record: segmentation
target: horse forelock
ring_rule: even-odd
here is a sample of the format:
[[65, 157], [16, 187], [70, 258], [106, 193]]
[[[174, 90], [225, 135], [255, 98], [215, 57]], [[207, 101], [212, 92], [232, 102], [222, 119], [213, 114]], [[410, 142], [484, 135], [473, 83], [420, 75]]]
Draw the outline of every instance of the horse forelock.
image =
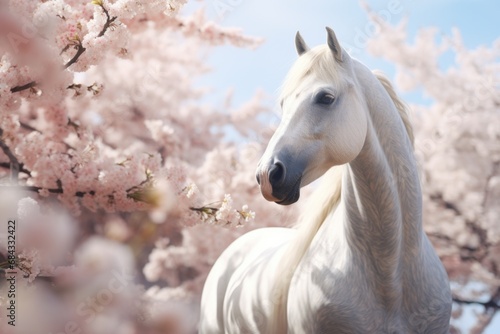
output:
[[329, 82], [333, 84], [339, 84], [341, 81], [341, 66], [335, 60], [330, 49], [325, 45], [320, 45], [308, 51], [298, 58], [293, 65], [287, 75], [281, 87], [280, 100], [285, 99], [298, 89], [306, 77], [312, 75], [320, 81], [325, 82]]

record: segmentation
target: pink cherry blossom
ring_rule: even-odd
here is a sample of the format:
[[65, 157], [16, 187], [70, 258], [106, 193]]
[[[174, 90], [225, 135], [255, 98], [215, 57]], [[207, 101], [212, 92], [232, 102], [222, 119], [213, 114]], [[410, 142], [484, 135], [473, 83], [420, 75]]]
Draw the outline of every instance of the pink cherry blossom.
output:
[[[275, 128], [261, 121], [273, 115], [262, 92], [243, 105], [234, 106], [230, 93], [221, 107], [208, 104], [204, 98], [211, 88], [199, 86], [197, 79], [209, 70], [205, 57], [207, 48], [225, 44], [252, 49], [262, 43], [262, 39], [244, 35], [240, 29], [221, 26], [208, 20], [201, 8], [190, 15], [182, 15], [183, 0], [140, 1], [134, 0], [9, 0], [0, 5], [0, 216], [2, 222], [17, 216], [19, 220], [18, 241], [15, 253], [19, 279], [19, 303], [26, 306], [18, 313], [25, 333], [79, 332], [83, 334], [112, 333], [124, 334], [195, 333], [201, 289], [210, 268], [225, 248], [241, 234], [256, 228], [295, 223], [301, 206], [283, 208], [263, 200], [254, 178], [255, 166]], [[380, 32], [368, 42], [369, 51], [396, 64], [395, 82], [403, 91], [421, 87], [432, 100], [431, 105], [413, 105], [417, 153], [422, 173], [425, 225], [452, 279], [458, 309], [467, 302], [478, 303], [478, 299], [463, 293], [467, 283], [479, 284], [485, 295], [493, 300], [499, 288], [500, 211], [499, 90], [499, 42], [472, 50], [466, 49], [457, 30], [437, 43], [435, 29], [421, 29], [413, 43], [408, 41], [405, 22], [393, 27], [372, 16], [380, 25]], [[14, 333], [6, 323], [6, 289], [0, 284], [0, 333]], [[0, 232], [0, 261], [4, 270], [8, 252], [6, 229]], [[455, 54], [455, 64], [444, 71], [437, 61], [445, 51]], [[239, 139], [227, 141], [228, 128]]]

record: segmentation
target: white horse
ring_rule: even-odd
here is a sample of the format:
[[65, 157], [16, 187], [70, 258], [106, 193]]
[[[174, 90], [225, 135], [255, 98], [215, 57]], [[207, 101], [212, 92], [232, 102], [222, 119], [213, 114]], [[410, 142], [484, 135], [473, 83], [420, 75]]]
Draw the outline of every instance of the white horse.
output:
[[273, 334], [296, 333], [448, 333], [451, 308], [451, 297], [447, 274], [423, 230], [421, 190], [413, 149], [413, 135], [404, 104], [400, 101], [386, 78], [373, 72], [342, 50], [332, 30], [328, 28], [327, 44], [309, 50], [298, 32], [296, 38], [296, 47], [300, 56], [292, 68], [284, 84], [281, 100], [283, 117], [258, 166], [257, 177], [263, 195], [267, 200], [287, 205], [298, 200], [301, 187], [326, 174], [301, 220], [299, 228], [264, 228], [247, 233], [229, 246], [214, 265], [205, 284], [201, 305], [200, 333], [262, 333]]

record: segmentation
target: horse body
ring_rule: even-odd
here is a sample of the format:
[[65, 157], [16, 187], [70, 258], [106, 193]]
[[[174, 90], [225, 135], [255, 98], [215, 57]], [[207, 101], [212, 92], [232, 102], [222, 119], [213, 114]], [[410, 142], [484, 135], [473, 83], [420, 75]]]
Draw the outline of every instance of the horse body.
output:
[[365, 143], [359, 155], [344, 168], [341, 200], [338, 207], [322, 225], [311, 245], [298, 266], [289, 290], [287, 319], [289, 333], [447, 333], [450, 319], [450, 293], [446, 273], [423, 230], [421, 220], [421, 195], [416, 166], [411, 151], [411, 142], [403, 132], [404, 126], [389, 95], [368, 69], [356, 62], [355, 67], [356, 76], [363, 90], [371, 116]]
[[265, 333], [272, 313], [272, 287], [277, 274], [278, 263], [285, 254], [286, 246], [291, 240], [295, 231], [291, 229], [279, 228], [264, 228], [249, 232], [236, 240], [221, 255], [213, 267], [205, 284], [201, 307], [203, 311], [200, 333], [208, 334], [223, 333], [239, 333], [244, 334]]
[[422, 228], [421, 193], [416, 164], [412, 151], [412, 134], [403, 107], [386, 79], [348, 56], [340, 47], [333, 32], [328, 30], [328, 48], [309, 50], [298, 34], [296, 41], [300, 60], [310, 65], [299, 64], [287, 81], [282, 98], [283, 118], [259, 165], [258, 178], [264, 198], [283, 204], [290, 204], [298, 199], [300, 187], [314, 180], [329, 170], [318, 191], [320, 198], [314, 198], [301, 229], [276, 228], [256, 230], [238, 239], [220, 257], [208, 277], [202, 299], [201, 333], [434, 333], [448, 333], [451, 308], [451, 297], [446, 273]]

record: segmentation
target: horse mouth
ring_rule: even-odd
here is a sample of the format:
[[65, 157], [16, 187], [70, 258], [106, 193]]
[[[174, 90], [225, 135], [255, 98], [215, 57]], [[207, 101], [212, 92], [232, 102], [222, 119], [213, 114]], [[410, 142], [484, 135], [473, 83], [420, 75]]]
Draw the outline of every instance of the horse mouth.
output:
[[300, 197], [300, 191], [301, 177], [299, 177], [292, 186], [290, 190], [285, 196], [284, 198], [278, 201], [274, 202], [281, 205], [290, 205], [296, 202], [297, 202]]

